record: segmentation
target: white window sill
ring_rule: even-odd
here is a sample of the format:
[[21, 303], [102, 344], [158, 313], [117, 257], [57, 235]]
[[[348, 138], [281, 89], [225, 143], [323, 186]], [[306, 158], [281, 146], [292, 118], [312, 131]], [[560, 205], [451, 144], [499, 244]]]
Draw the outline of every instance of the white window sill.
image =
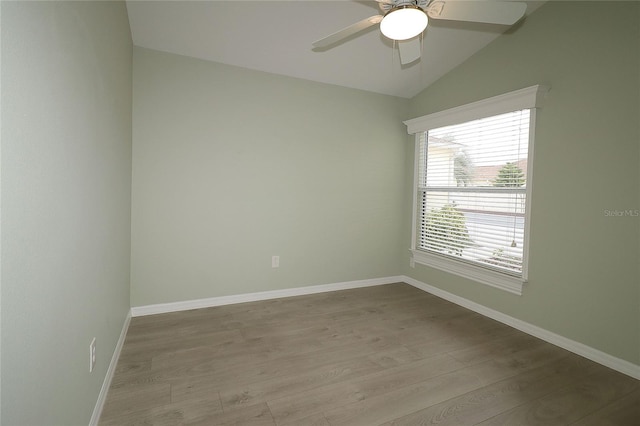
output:
[[521, 295], [523, 286], [527, 279], [511, 276], [462, 262], [457, 261], [418, 250], [411, 250], [412, 256], [412, 261], [466, 278], [477, 282], [507, 291], [514, 294]]

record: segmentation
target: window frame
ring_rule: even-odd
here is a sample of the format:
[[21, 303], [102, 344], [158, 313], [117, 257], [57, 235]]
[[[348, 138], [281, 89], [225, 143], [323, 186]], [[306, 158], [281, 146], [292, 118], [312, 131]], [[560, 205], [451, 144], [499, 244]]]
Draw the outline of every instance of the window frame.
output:
[[[404, 121], [408, 134], [413, 134], [415, 147], [414, 162], [412, 227], [411, 252], [410, 265], [417, 263], [431, 267], [519, 295], [528, 279], [530, 221], [534, 151], [536, 120], [536, 110], [549, 90], [548, 86], [536, 85], [501, 95]], [[420, 167], [420, 144], [421, 134], [433, 129], [502, 114], [523, 109], [530, 109], [528, 165], [526, 180], [526, 200], [522, 273], [520, 277], [475, 265], [466, 261], [453, 259], [451, 257], [432, 253], [417, 248], [419, 212], [419, 190], [418, 183]]]

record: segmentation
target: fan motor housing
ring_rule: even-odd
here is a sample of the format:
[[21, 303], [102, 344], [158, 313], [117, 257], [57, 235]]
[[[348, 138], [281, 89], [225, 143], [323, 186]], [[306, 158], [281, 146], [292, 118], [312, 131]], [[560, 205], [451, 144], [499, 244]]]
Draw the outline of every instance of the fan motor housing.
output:
[[378, 3], [380, 10], [385, 14], [391, 10], [395, 8], [406, 6], [416, 6], [423, 10], [427, 9], [426, 8], [432, 0], [393, 0], [388, 3]]

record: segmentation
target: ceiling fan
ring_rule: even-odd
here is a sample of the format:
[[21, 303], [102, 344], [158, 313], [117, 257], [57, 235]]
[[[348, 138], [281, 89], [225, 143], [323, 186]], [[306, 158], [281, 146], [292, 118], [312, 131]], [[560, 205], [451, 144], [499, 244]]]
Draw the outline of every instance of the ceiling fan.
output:
[[367, 18], [312, 43], [315, 49], [325, 49], [373, 25], [380, 24], [380, 29], [383, 35], [392, 40], [397, 41], [402, 65], [416, 61], [421, 55], [420, 41], [418, 37], [425, 29], [429, 19], [458, 21], [511, 26], [517, 22], [524, 16], [527, 7], [526, 3], [520, 2], [494, 1], [420, 0], [376, 0], [378, 4], [382, 14]]

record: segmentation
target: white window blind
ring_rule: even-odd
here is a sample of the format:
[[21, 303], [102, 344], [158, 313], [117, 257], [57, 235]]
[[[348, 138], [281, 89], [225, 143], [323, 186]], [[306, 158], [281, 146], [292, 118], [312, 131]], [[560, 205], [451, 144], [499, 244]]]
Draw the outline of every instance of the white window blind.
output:
[[418, 210], [415, 249], [516, 277], [523, 277], [523, 262], [526, 244], [527, 178], [529, 166], [529, 149], [531, 109], [522, 109], [466, 122], [432, 129], [419, 133], [419, 151], [416, 201]]

